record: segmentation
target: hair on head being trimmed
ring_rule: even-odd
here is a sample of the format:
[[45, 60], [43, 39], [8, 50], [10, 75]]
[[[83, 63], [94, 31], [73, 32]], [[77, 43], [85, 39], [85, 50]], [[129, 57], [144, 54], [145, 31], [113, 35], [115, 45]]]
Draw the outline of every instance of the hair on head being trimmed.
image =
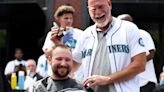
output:
[[67, 49], [71, 52], [72, 52], [71, 47], [67, 45], [59, 44], [61, 45], [57, 45], [53, 48], [52, 49], [50, 52], [51, 54], [50, 55], [52, 56], [53, 51], [58, 48]]
[[59, 47], [60, 48], [70, 49], [71, 52], [71, 47], [67, 45], [59, 44], [61, 45], [57, 45], [53, 48], [55, 49]]

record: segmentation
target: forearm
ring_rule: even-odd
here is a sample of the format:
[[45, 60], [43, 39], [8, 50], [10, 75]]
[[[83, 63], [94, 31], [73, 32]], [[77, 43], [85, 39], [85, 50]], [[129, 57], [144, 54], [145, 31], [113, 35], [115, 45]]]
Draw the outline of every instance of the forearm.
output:
[[130, 79], [134, 77], [141, 72], [143, 72], [145, 68], [146, 61], [146, 57], [145, 53], [140, 53], [142, 54], [139, 54], [133, 57], [132, 60], [131, 64], [130, 64], [125, 68], [121, 70], [111, 74], [109, 76], [95, 75], [89, 77], [85, 80], [83, 85], [89, 87], [97, 85], [108, 85], [112, 83], [115, 83], [125, 81]]
[[110, 77], [109, 80], [109, 84], [112, 83], [124, 81], [128, 80], [134, 77], [138, 74], [144, 71], [145, 70], [146, 58], [146, 54], [145, 56], [142, 52], [142, 54], [137, 55], [131, 64], [130, 63], [127, 67], [120, 71], [114, 73], [108, 76]]

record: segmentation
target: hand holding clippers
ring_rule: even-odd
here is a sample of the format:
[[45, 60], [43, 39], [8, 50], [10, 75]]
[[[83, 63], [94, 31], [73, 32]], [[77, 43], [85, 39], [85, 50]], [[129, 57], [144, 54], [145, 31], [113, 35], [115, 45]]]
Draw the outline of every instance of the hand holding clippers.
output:
[[61, 38], [65, 35], [63, 34], [64, 28], [59, 27], [57, 23], [55, 22], [53, 22], [54, 28], [55, 26], [58, 30], [57, 36], [60, 38]]

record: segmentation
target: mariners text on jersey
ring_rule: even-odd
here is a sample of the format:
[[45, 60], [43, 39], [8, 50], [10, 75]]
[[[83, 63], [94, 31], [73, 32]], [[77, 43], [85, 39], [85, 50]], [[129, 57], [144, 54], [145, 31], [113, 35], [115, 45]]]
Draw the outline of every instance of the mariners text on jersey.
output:
[[109, 53], [120, 52], [129, 53], [129, 49], [128, 45], [125, 45], [120, 44], [116, 45], [112, 45], [108, 46], [109, 50]]
[[86, 50], [82, 51], [82, 58], [85, 58], [87, 56], [91, 56], [92, 52], [92, 49], [84, 49]]
[[[109, 53], [114, 53], [118, 52], [119, 53], [120, 52], [129, 53], [129, 46], [128, 45], [118, 44], [116, 45], [112, 45], [108, 46], [109, 49]], [[84, 49], [86, 50], [82, 51], [82, 58], [85, 58], [87, 56], [91, 56], [92, 52], [92, 49]]]

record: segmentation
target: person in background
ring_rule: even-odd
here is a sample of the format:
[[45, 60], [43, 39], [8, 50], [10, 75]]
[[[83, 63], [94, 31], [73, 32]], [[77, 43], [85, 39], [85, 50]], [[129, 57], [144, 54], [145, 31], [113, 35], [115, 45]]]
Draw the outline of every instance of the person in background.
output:
[[[137, 75], [145, 70], [146, 58], [146, 52], [144, 47], [142, 43], [142, 39], [140, 36], [139, 30], [137, 26], [131, 22], [123, 21], [112, 16], [111, 12], [112, 6], [112, 1], [110, 0], [88, 0], [88, 8], [91, 19], [95, 22], [95, 24], [87, 28], [83, 33], [78, 41], [76, 46], [73, 52], [74, 67], [72, 72], [76, 70], [80, 64], [81, 62], [84, 77], [83, 78], [84, 83], [82, 84], [88, 88], [92, 88], [95, 92], [139, 92], [139, 85]], [[57, 44], [62, 44], [62, 42], [57, 39], [57, 32], [55, 33], [51, 36], [57, 46]]]
[[52, 72], [51, 67], [48, 61], [48, 57], [50, 54], [50, 50], [51, 52], [52, 48], [47, 48], [44, 53], [44, 54], [41, 55], [38, 59], [37, 67], [36, 72], [40, 74], [41, 76], [46, 77], [52, 75]]
[[59, 36], [58, 39], [62, 39], [63, 44], [70, 46], [73, 50], [74, 49], [76, 45], [76, 43], [79, 37], [82, 33], [83, 31], [77, 28], [75, 28], [71, 25], [73, 25], [73, 17], [75, 16], [73, 16], [75, 12], [75, 8], [74, 10], [73, 6], [67, 5], [63, 5], [59, 6], [54, 15], [54, 17], [59, 24], [59, 25], [55, 22], [53, 23], [54, 25], [51, 29], [50, 33], [49, 31], [45, 40], [45, 42], [42, 49], [43, 49], [44, 53], [46, 49], [51, 48], [55, 46], [55, 42], [54, 42], [52, 38], [51, 40], [51, 34], [53, 34], [53, 30], [55, 30], [62, 31], [57, 35]]
[[52, 75], [45, 78], [44, 78], [36, 83], [32, 88], [32, 92], [67, 92], [67, 91], [71, 92], [76, 90], [80, 90], [75, 92], [86, 92], [81, 90], [83, 90], [83, 86], [73, 79], [69, 77], [69, 72], [70, 74], [73, 65], [72, 56], [71, 48], [65, 45], [58, 45], [54, 47], [50, 53], [52, 54], [48, 57], [49, 59], [49, 63], [51, 66], [53, 72], [52, 72], [53, 74]]
[[[54, 41], [52, 37], [51, 39], [51, 35], [53, 35], [56, 29], [58, 33], [58, 39], [64, 44], [70, 46], [73, 51], [76, 46], [77, 41], [83, 32], [83, 31], [77, 28], [74, 28], [73, 26], [74, 16], [75, 10], [73, 6], [67, 5], [62, 5], [60, 6], [59, 6], [54, 15], [54, 17], [58, 23], [58, 24], [55, 22], [53, 23], [54, 25], [51, 29], [50, 33], [49, 31], [48, 33], [44, 43], [43, 48], [42, 48], [44, 53], [46, 53], [45, 55], [49, 55], [47, 53], [50, 49], [56, 45]], [[80, 81], [82, 77], [81, 73], [82, 71], [80, 67], [79, 69], [75, 74], [76, 78], [77, 77]], [[49, 73], [51, 73], [51, 70], [48, 70]], [[45, 56], [47, 57], [49, 56]]]
[[164, 65], [162, 68], [162, 72], [160, 73], [159, 80], [159, 85], [164, 85]]
[[[153, 92], [153, 91], [157, 84], [157, 80], [154, 67], [153, 60], [155, 52], [155, 46], [153, 40], [151, 36], [147, 31], [140, 29], [139, 31], [141, 35], [141, 36], [143, 39], [144, 45], [146, 49], [148, 52], [146, 56], [147, 56], [146, 58], [147, 60], [146, 67], [145, 71], [139, 74], [140, 82], [140, 92]], [[133, 22], [133, 19], [131, 15], [127, 14], [122, 14], [117, 17], [118, 18], [124, 20], [126, 20], [132, 22]]]
[[26, 68], [27, 74], [28, 75], [33, 78], [34, 78], [35, 81], [39, 80], [43, 78], [41, 75], [36, 72], [36, 61], [33, 59], [28, 59], [26, 64]]
[[15, 72], [16, 73], [18, 74], [19, 71], [24, 71], [25, 72], [26, 71], [25, 67], [26, 63], [26, 61], [22, 59], [23, 57], [23, 52], [21, 48], [16, 48], [15, 51], [14, 57], [15, 55], [15, 60], [9, 61], [6, 66], [5, 69], [5, 74], [10, 81], [11, 75], [11, 74]]
[[24, 84], [25, 82], [25, 87], [23, 88], [27, 89], [31, 86], [33, 86], [34, 82], [35, 82], [43, 78], [43, 77], [36, 72], [36, 63], [34, 59], [28, 59], [26, 64], [26, 68], [27, 74]]
[[161, 72], [160, 75], [160, 79], [159, 77], [160, 83], [158, 84], [163, 85], [164, 85], [164, 72]]

